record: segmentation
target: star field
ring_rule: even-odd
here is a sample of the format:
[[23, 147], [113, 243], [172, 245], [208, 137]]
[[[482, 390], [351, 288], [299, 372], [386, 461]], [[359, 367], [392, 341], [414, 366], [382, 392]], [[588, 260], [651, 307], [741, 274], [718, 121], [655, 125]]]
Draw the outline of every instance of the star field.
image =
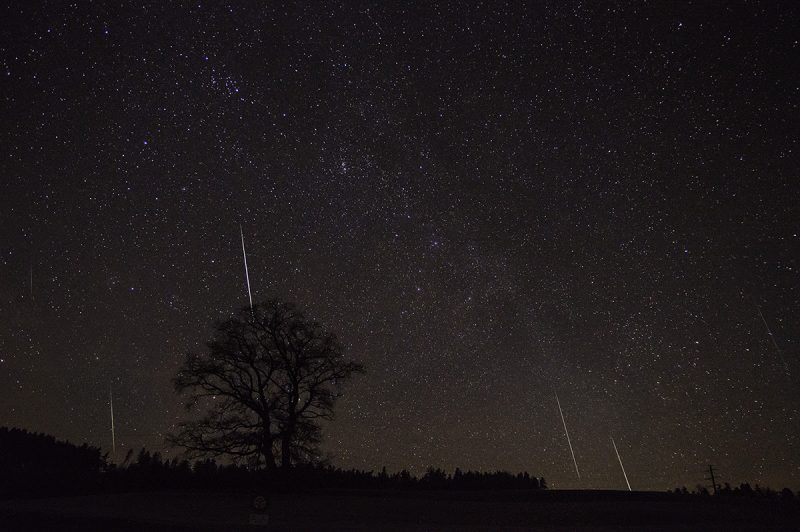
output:
[[[791, 3], [615, 3], [463, 4], [323, 2], [289, 6], [215, 2], [123, 4], [18, 2], [0, 7], [0, 389], [0, 422], [110, 448], [107, 395], [113, 387], [118, 446], [164, 450], [163, 438], [185, 414], [170, 382], [186, 350], [203, 348], [214, 322], [247, 304], [238, 225], [244, 229], [254, 299], [277, 297], [295, 302], [336, 332], [368, 373], [351, 381], [323, 447], [344, 467], [422, 471], [426, 467], [527, 470], [557, 487], [620, 488], [624, 485], [609, 438], [614, 437], [634, 489], [663, 489], [700, 483], [709, 462], [719, 468], [720, 481], [800, 488], [799, 202], [797, 8]], [[583, 479], [576, 480], [553, 391], [557, 389]]]

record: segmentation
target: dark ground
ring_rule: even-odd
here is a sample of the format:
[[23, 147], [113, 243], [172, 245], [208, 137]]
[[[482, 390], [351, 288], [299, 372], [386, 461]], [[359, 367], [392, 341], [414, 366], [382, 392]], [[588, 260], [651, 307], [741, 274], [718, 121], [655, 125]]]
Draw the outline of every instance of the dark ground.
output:
[[646, 530], [650, 531], [679, 530], [729, 531], [740, 530], [800, 530], [800, 505], [776, 500], [732, 498], [681, 498], [658, 493], [596, 492], [551, 491], [547, 492], [388, 492], [348, 491], [311, 494], [282, 494], [271, 497], [268, 527], [249, 526], [250, 494], [240, 494], [178, 491], [0, 501], [0, 530], [7, 531], [187, 531], [192, 530], [215, 531], [255, 530], [285, 531], [354, 530], [425, 531], [526, 530], [569, 531]]

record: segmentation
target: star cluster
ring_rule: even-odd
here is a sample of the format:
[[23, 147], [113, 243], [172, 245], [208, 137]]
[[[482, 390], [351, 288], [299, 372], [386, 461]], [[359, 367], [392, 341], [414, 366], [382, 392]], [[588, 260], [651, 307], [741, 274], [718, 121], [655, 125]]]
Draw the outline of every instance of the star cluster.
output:
[[[163, 438], [185, 414], [169, 383], [186, 350], [201, 349], [215, 321], [247, 303], [238, 226], [244, 230], [254, 298], [280, 297], [297, 303], [336, 332], [369, 373], [352, 381], [326, 434], [325, 448], [345, 467], [423, 470], [427, 467], [528, 470], [558, 487], [623, 487], [610, 439], [613, 435], [635, 489], [662, 489], [701, 482], [708, 462], [718, 467], [722, 481], [800, 487], [798, 275], [800, 251], [798, 156], [797, 8], [788, 2], [731, 6], [706, 3], [480, 3], [476, 4], [311, 2], [290, 6], [243, 2], [61, 3], [7, 3], [0, 18], [0, 172], [0, 425], [15, 425], [109, 448], [108, 395], [113, 390], [119, 445], [164, 450]], [[553, 393], [558, 391], [582, 475], [576, 480]]]

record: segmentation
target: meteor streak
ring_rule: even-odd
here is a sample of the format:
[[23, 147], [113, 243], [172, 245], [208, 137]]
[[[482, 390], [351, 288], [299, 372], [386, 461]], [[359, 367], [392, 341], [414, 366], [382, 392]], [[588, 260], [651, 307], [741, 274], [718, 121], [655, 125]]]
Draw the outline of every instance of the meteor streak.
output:
[[245, 272], [246, 276], [246, 281], [251, 312], [253, 312], [253, 303], [250, 283], [248, 266], [244, 240], [242, 227], [240, 223], [240, 231], [242, 246], [243, 255]]
[[783, 355], [782, 351], [778, 345], [770, 328], [759, 306], [755, 304], [761, 319], [764, 324], [770, 338], [786, 371], [787, 375], [790, 373], [789, 367]]
[[578, 479], [581, 479], [577, 463], [574, 452], [572, 447], [570, 438], [563, 413], [557, 393], [554, 388], [554, 393], [556, 398], [559, 411], [561, 417], [565, 432], [566, 437], [573, 461], [576, 472]]
[[116, 456], [115, 433], [114, 421], [113, 400], [113, 396], [112, 391], [110, 386], [109, 388], [109, 396], [110, 410], [111, 428], [112, 450], [112, 456], [114, 457]]
[[632, 490], [627, 476], [620, 456], [618, 452], [617, 448], [613, 439], [613, 437], [610, 437], [613, 446], [617, 457], [624, 476], [626, 483], [630, 492]]

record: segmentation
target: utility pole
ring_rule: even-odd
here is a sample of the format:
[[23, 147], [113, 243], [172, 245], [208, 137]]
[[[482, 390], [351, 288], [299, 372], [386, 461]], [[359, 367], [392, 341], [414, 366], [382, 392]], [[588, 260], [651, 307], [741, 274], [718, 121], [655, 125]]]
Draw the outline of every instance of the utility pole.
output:
[[706, 480], [710, 480], [712, 483], [714, 496], [715, 495], [717, 494], [717, 484], [716, 484], [714, 472], [713, 465], [709, 465], [709, 471], [710, 477], [706, 478]]

